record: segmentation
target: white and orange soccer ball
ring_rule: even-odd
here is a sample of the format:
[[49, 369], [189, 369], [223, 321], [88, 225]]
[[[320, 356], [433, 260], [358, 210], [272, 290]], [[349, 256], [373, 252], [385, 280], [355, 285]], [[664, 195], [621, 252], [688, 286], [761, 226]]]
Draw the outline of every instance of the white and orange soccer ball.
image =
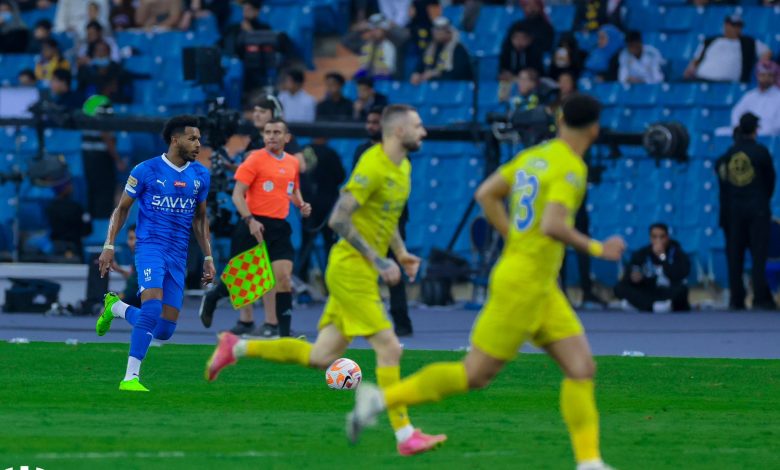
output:
[[329, 366], [325, 373], [326, 383], [331, 389], [342, 390], [354, 390], [361, 383], [362, 377], [362, 373], [358, 364], [351, 360], [346, 358], [339, 358]]

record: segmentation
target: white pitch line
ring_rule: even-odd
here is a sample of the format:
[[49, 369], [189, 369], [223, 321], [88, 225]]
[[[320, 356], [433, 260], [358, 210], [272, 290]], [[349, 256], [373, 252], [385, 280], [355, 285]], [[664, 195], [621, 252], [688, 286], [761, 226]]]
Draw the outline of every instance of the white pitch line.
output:
[[278, 452], [271, 452], [249, 451], [229, 453], [214, 453], [192, 452], [176, 451], [154, 452], [129, 452], [118, 451], [114, 452], [86, 452], [64, 453], [42, 453], [34, 456], [35, 459], [52, 460], [70, 460], [93, 459], [112, 459], [127, 458], [150, 459], [177, 459], [189, 457], [216, 457], [220, 458], [227, 457], [279, 457], [285, 454]]

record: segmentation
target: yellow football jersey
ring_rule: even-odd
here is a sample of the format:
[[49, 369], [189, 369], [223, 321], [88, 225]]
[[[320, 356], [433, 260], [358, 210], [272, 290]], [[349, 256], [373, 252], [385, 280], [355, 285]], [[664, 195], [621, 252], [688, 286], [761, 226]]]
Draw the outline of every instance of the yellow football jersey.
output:
[[[362, 155], [349, 180], [342, 190], [352, 194], [361, 206], [352, 214], [352, 221], [356, 229], [364, 239], [376, 252], [379, 256], [386, 256], [392, 238], [411, 189], [411, 165], [407, 158], [398, 165], [394, 164], [385, 153], [380, 143], [371, 147]], [[332, 249], [336, 252], [331, 254], [331, 260], [336, 261], [360, 254], [348, 241], [341, 239]]]
[[587, 168], [581, 157], [575, 154], [567, 144], [558, 138], [539, 145], [529, 148], [519, 153], [514, 159], [500, 167], [498, 171], [512, 188], [510, 197], [509, 216], [509, 231], [502, 257], [505, 261], [509, 261], [520, 270], [525, 271], [540, 281], [548, 281], [557, 277], [562, 261], [565, 248], [564, 244], [544, 235], [541, 230], [541, 220], [547, 203], [560, 203], [569, 209], [568, 225], [573, 226], [575, 215], [582, 201], [586, 188]]

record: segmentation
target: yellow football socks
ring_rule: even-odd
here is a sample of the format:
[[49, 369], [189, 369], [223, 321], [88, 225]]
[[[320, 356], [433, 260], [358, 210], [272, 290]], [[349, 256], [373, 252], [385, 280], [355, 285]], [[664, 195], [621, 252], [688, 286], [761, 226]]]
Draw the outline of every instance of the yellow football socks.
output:
[[599, 418], [594, 395], [594, 385], [593, 380], [573, 380], [568, 378], [563, 380], [560, 397], [561, 412], [569, 430], [576, 461], [580, 462], [600, 459], [599, 440]]
[[437, 363], [429, 365], [402, 381], [388, 388], [383, 387], [386, 405], [388, 409], [401, 405], [413, 405], [423, 403], [440, 401], [447, 396], [468, 391], [468, 383], [465, 366], [462, 362], [449, 362], [447, 363]]
[[261, 358], [269, 361], [288, 364], [297, 364], [308, 367], [310, 364], [310, 356], [312, 348], [312, 344], [300, 339], [294, 338], [283, 338], [274, 340], [246, 340], [246, 357], [250, 357]]
[[[376, 370], [377, 382], [380, 388], [385, 389], [401, 383], [400, 370], [400, 366], [377, 366]], [[411, 424], [408, 414], [408, 408], [404, 405], [398, 405], [387, 408], [389, 418], [392, 428], [397, 431]]]

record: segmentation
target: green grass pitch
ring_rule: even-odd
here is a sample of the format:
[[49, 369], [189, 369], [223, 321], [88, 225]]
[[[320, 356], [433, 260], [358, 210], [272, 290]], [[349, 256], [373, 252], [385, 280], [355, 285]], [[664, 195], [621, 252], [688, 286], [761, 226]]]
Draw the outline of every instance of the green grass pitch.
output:
[[[414, 457], [399, 457], [385, 417], [377, 428], [366, 431], [357, 447], [348, 446], [343, 429], [345, 413], [351, 408], [353, 393], [328, 390], [321, 372], [248, 360], [225, 370], [217, 382], [209, 384], [203, 380], [203, 367], [212, 347], [170, 345], [151, 349], [142, 369], [142, 380], [153, 392], [146, 394], [120, 393], [117, 388], [126, 364], [127, 344], [87, 344], [77, 345], [34, 343], [24, 345], [0, 344], [0, 468], [27, 466], [47, 469], [96, 468], [128, 469], [259, 468], [407, 468], [572, 469], [573, 465], [567, 434], [558, 410], [559, 371], [549, 358], [541, 355], [525, 355], [512, 362], [489, 389], [411, 409], [413, 423], [432, 433], [447, 432], [450, 440], [438, 451]], [[780, 435], [780, 361], [600, 357], [597, 393], [602, 425], [602, 448], [605, 460], [620, 469], [705, 469], [780, 468], [777, 452]], [[432, 361], [457, 359], [458, 352], [406, 351], [402, 371], [407, 374]], [[366, 379], [374, 381], [372, 351], [352, 350], [346, 355], [360, 363]]]

